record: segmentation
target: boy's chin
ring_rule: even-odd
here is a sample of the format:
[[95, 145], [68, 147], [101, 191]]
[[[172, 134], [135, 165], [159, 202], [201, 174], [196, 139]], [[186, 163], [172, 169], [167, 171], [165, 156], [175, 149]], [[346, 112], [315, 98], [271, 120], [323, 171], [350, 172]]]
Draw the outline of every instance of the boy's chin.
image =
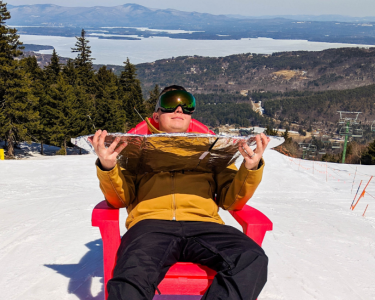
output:
[[184, 126], [184, 124], [178, 125], [180, 124], [173, 124], [173, 126], [170, 126], [169, 130], [166, 132], [173, 133], [182, 133], [187, 131], [188, 127]]

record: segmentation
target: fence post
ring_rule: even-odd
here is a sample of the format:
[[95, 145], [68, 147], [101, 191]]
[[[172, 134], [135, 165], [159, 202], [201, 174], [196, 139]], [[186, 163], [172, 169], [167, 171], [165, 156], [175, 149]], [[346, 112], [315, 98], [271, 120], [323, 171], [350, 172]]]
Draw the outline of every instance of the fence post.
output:
[[327, 161], [326, 163], [326, 183], [328, 181], [328, 177], [327, 168]]

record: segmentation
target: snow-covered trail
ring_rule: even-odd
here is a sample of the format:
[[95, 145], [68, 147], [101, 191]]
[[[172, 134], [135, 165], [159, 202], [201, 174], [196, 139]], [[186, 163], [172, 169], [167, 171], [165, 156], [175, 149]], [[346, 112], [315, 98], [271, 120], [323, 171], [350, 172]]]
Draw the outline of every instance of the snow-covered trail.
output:
[[0, 279], [1, 299], [39, 299], [103, 299], [103, 294], [101, 284], [102, 270], [101, 245], [99, 231], [91, 226], [91, 212], [96, 203], [102, 200], [101, 192], [98, 186], [94, 164], [96, 157], [92, 155], [83, 156], [51, 157], [41, 160], [2, 161], [0, 167], [0, 186], [1, 194], [0, 203], [1, 207], [0, 216], [0, 267], [2, 275]]
[[[351, 194], [353, 171], [350, 182], [348, 176], [338, 174], [331, 169], [339, 169], [343, 166], [336, 164], [329, 164], [328, 172], [337, 177], [328, 176], [328, 183], [326, 179], [324, 164], [314, 163], [317, 170], [312, 171], [313, 162], [302, 161], [304, 168], [297, 166], [298, 160], [292, 160], [274, 151], [270, 151], [265, 154], [266, 165], [264, 178], [255, 198], [251, 200], [252, 205], [264, 212], [274, 222], [274, 230], [266, 235], [263, 246], [270, 259], [269, 270], [269, 280], [260, 299], [375, 299], [375, 200], [367, 196], [361, 200], [356, 209], [352, 212], [349, 208], [355, 193]], [[365, 201], [370, 201], [369, 209], [366, 213], [367, 218], [362, 217]], [[375, 173], [375, 167], [361, 166], [361, 171]], [[375, 191], [375, 183], [367, 188]], [[356, 183], [360, 177], [358, 173]]]
[[[351, 192], [355, 166], [328, 164], [329, 172], [326, 182], [325, 166], [316, 162], [312, 170], [312, 162], [292, 160], [274, 151], [267, 151], [265, 155], [266, 165], [263, 181], [249, 204], [264, 212], [274, 222], [274, 230], [267, 233], [263, 246], [269, 257], [269, 280], [258, 300], [283, 299], [293, 300], [308, 299], [375, 299], [375, 199], [365, 195], [354, 211], [348, 210], [361, 178], [363, 181], [360, 192], [371, 177], [363, 174], [375, 174], [375, 167], [358, 166], [353, 192]], [[0, 281], [1, 299], [13, 300], [36, 299], [40, 300], [61, 299], [103, 299], [101, 245], [99, 230], [91, 226], [91, 210], [103, 198], [96, 177], [94, 163], [96, 157], [92, 155], [83, 155], [30, 160], [0, 161], [0, 268], [1, 272]], [[238, 227], [227, 212], [221, 212], [226, 223]], [[375, 181], [369, 184], [367, 191], [375, 197]], [[124, 209], [120, 218], [123, 225], [126, 217]], [[367, 203], [366, 217], [361, 217]]]

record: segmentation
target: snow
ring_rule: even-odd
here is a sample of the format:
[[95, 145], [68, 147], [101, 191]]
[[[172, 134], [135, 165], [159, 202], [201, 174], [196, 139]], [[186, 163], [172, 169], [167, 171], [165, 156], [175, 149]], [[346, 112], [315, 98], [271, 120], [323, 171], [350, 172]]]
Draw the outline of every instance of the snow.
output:
[[[41, 144], [36, 142], [26, 143], [28, 142], [22, 142], [17, 145], [14, 150], [16, 159], [35, 159], [46, 158], [46, 156], [52, 156], [56, 155], [56, 152], [62, 148], [50, 145], [43, 144], [43, 149], [44, 155], [40, 155], [41, 149]], [[78, 155], [80, 151], [79, 147], [67, 147], [67, 151], [68, 155]], [[0, 148], [3, 148], [5, 145], [5, 141], [0, 141]], [[83, 149], [80, 150], [82, 154], [87, 154], [90, 152]]]
[[[263, 246], [269, 258], [269, 279], [258, 300], [285, 299], [291, 300], [326, 299], [375, 299], [375, 198], [375, 178], [367, 187], [367, 192], [353, 211], [349, 209], [361, 180], [361, 192], [375, 171], [374, 166], [360, 166], [304, 161], [287, 157], [269, 149], [264, 155], [266, 163], [263, 181], [249, 204], [265, 213], [274, 222], [274, 230], [266, 234]], [[102, 254], [99, 230], [91, 225], [91, 213], [94, 206], [103, 199], [98, 183], [94, 164], [96, 155], [71, 155], [66, 156], [40, 156], [29, 159], [0, 161], [0, 267], [1, 273], [0, 282], [1, 298], [9, 300], [91, 299], [103, 299], [102, 278]], [[220, 213], [227, 224], [239, 227], [227, 212]], [[123, 233], [126, 211], [122, 210], [120, 221]], [[361, 216], [369, 203], [365, 217]]]

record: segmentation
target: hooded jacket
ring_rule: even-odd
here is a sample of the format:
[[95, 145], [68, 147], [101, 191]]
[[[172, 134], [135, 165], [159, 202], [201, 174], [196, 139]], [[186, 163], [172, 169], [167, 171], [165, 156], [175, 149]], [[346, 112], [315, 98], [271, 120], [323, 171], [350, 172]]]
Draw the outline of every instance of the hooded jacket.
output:
[[238, 171], [233, 164], [218, 174], [181, 171], [150, 173], [139, 175], [132, 174], [118, 165], [110, 171], [103, 171], [98, 159], [96, 163], [100, 187], [109, 205], [115, 208], [127, 207], [128, 216], [125, 224], [128, 229], [138, 222], [145, 219], [151, 219], [185, 221], [203, 221], [224, 224], [218, 213], [219, 207], [228, 210], [240, 210], [253, 195], [262, 178], [264, 163], [262, 158], [257, 170], [247, 170], [243, 163]]

